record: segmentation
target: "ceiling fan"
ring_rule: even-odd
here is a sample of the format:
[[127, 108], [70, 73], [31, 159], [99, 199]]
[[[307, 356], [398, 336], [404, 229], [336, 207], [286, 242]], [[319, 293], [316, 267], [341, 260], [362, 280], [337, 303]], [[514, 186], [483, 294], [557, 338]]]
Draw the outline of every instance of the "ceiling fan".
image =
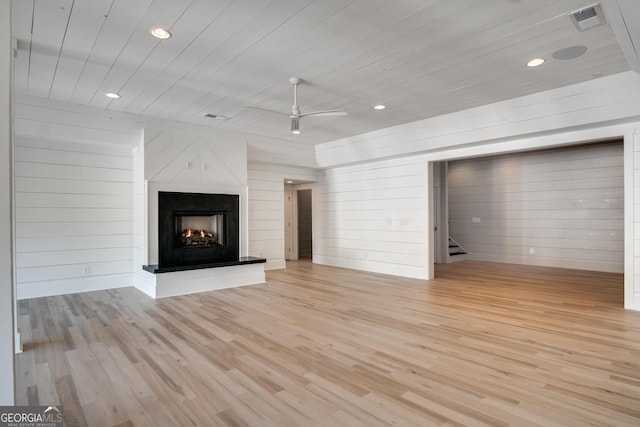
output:
[[302, 113], [297, 101], [297, 91], [298, 85], [304, 81], [298, 77], [291, 77], [289, 80], [293, 86], [294, 90], [293, 104], [291, 110], [291, 114], [255, 106], [245, 105], [245, 107], [255, 109], [261, 110], [283, 115], [288, 115], [291, 120], [291, 132], [294, 134], [300, 134], [300, 118], [305, 117], [314, 116], [318, 117], [337, 116], [343, 116], [347, 114], [346, 110], [338, 109], [317, 111], [306, 113]]

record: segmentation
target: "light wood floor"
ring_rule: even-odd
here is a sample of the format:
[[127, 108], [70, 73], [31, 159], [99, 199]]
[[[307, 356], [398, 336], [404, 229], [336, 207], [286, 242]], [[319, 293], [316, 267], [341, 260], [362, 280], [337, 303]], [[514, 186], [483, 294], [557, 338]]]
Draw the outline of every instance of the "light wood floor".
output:
[[155, 300], [129, 288], [20, 301], [20, 322], [26, 351], [18, 356], [18, 404], [63, 404], [67, 426], [372, 426], [383, 425], [410, 426], [505, 426], [640, 426], [640, 313], [623, 310], [622, 275], [466, 261], [437, 267], [437, 280], [427, 282], [295, 262], [288, 269], [268, 272], [268, 284]]

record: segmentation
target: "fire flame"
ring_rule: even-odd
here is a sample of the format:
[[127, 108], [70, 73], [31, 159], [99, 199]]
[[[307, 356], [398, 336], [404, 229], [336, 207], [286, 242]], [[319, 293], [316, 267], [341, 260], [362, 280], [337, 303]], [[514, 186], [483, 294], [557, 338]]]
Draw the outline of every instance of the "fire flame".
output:
[[216, 235], [210, 231], [187, 228], [183, 230], [180, 237], [183, 245], [186, 246], [213, 246], [218, 243]]

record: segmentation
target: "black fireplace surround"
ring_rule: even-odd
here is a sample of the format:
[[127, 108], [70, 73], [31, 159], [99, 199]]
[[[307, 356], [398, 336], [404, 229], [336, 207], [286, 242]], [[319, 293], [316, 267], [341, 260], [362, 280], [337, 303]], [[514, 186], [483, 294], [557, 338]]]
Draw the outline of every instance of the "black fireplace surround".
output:
[[239, 257], [239, 195], [219, 194], [168, 192], [160, 191], [158, 195], [158, 266], [162, 268], [189, 266], [237, 261]]

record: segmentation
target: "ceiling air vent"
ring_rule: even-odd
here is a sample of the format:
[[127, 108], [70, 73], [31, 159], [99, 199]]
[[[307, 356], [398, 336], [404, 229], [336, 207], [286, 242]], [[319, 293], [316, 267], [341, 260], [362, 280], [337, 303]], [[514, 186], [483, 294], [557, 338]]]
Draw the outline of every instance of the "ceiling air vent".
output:
[[569, 14], [574, 24], [579, 31], [583, 31], [599, 25], [604, 24], [605, 20], [601, 8], [599, 4], [594, 4], [594, 5], [572, 12]]

